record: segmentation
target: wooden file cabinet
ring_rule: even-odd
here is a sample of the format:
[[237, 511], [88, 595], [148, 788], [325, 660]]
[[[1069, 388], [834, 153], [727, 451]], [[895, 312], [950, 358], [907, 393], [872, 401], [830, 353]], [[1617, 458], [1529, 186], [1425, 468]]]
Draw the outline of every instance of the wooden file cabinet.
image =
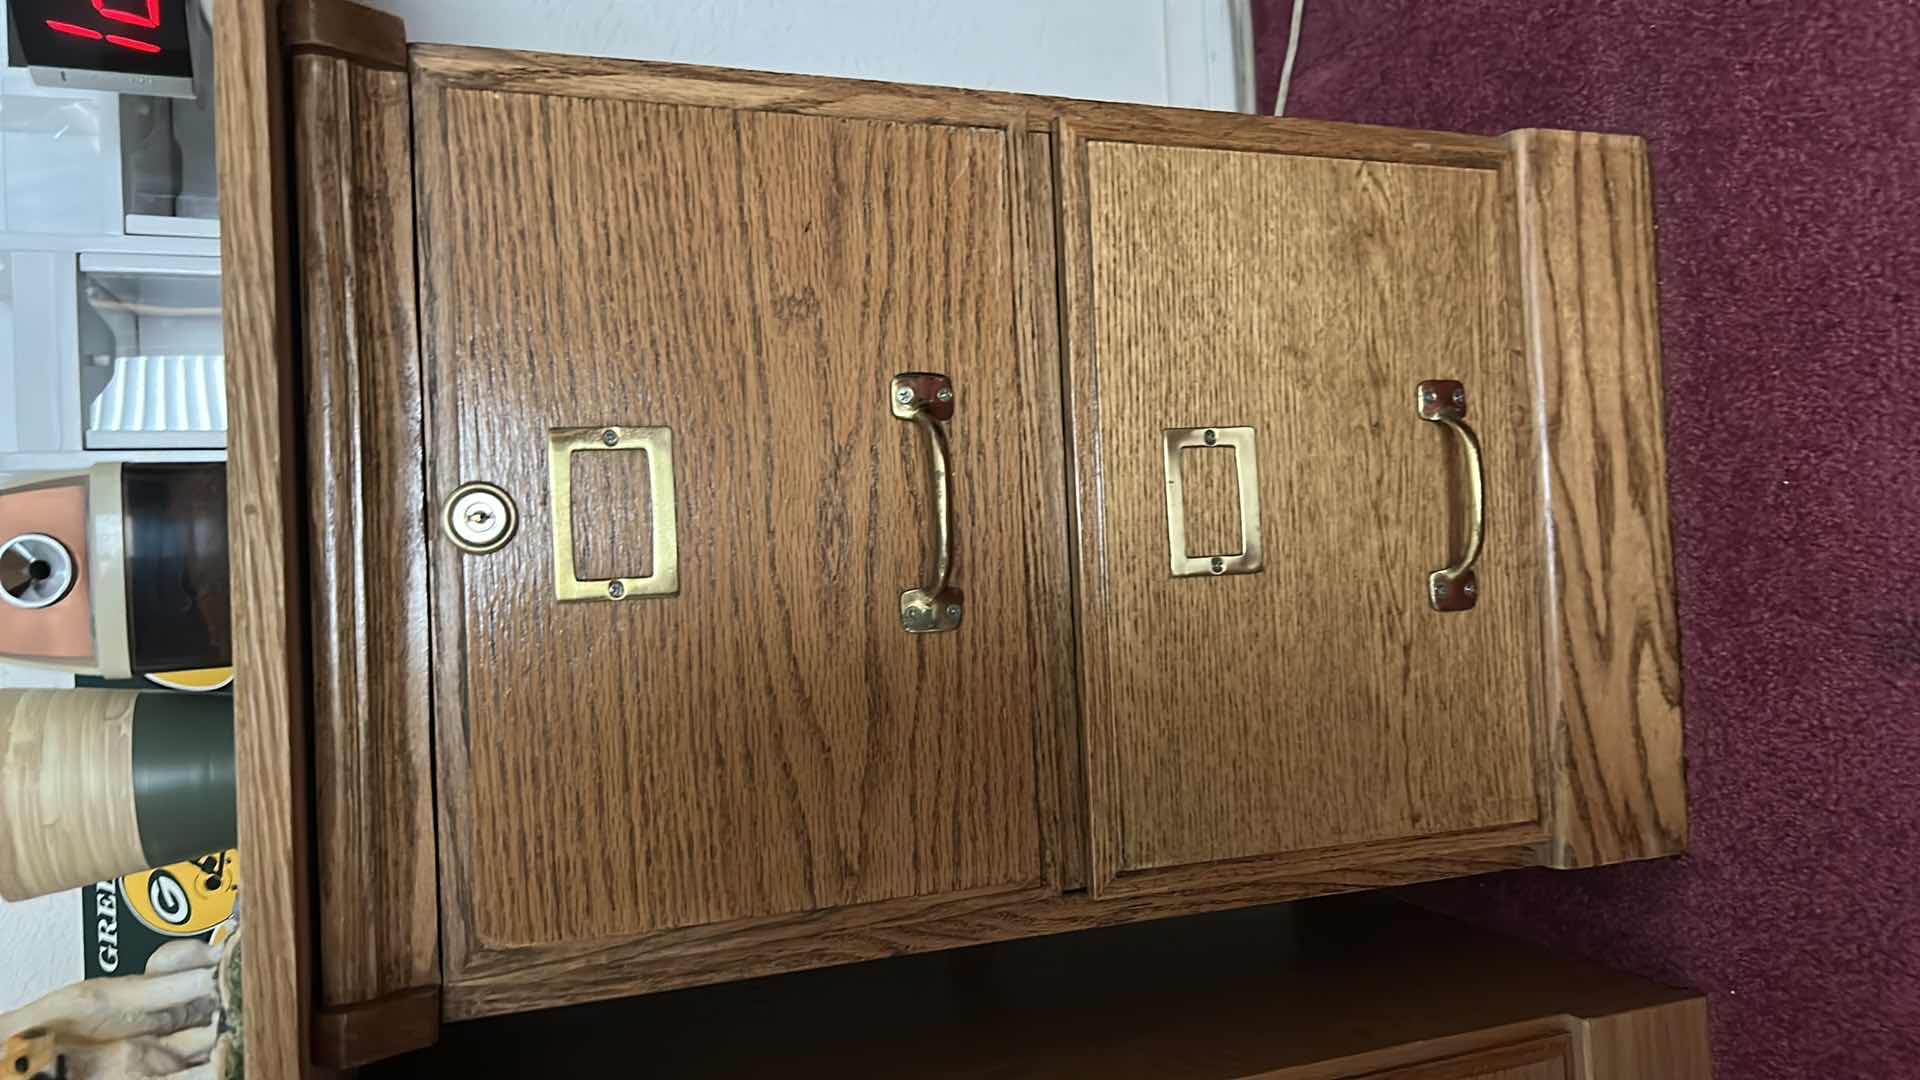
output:
[[1639, 139], [1539, 130], [1491, 138], [404, 43], [397, 23], [314, 0], [284, 12], [304, 425], [319, 1044], [336, 1061], [383, 1053], [381, 1015], [434, 1023], [882, 956], [1525, 865], [1581, 867], [1679, 852], [1686, 835], [1647, 165]]

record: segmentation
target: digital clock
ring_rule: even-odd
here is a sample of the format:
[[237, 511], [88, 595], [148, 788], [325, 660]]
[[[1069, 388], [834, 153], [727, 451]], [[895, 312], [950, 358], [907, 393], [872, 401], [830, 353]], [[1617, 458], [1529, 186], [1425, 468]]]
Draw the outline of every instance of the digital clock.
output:
[[22, 58], [36, 83], [42, 85], [180, 97], [194, 97], [193, 64], [189, 43], [186, 0], [8, 0], [7, 4]]

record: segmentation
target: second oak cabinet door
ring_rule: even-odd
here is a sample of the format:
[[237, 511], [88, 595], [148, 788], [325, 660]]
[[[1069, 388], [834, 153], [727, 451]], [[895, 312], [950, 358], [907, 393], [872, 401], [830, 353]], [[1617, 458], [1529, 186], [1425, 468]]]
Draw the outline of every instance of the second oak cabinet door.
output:
[[[1060, 151], [1073, 448], [1079, 496], [1080, 606], [1094, 890], [1108, 894], [1367, 862], [1525, 841], [1539, 830], [1535, 723], [1540, 539], [1529, 396], [1500, 153], [1424, 145], [1411, 133], [1283, 130], [1173, 120], [1150, 131], [1072, 124]], [[1421, 412], [1463, 408], [1484, 464], [1481, 484], [1463, 432]], [[1482, 511], [1486, 535], [1470, 574], [1463, 568]]]
[[[1043, 895], [1051, 876], [1053, 738], [1071, 697], [1057, 367], [1037, 357], [1028, 320], [1026, 142], [1009, 127], [903, 124], [572, 95], [475, 89], [428, 73], [415, 78], [415, 118], [423, 352], [428, 384], [429, 496], [444, 513], [432, 536], [442, 889], [449, 982], [507, 973], [594, 943], [918, 896]], [[935, 607], [902, 612], [902, 591], [930, 585], [948, 514], [949, 590]], [[902, 419], [892, 378], [906, 371], [945, 375], [907, 388], [944, 420]], [[950, 507], [931, 482], [939, 448], [949, 449]]]

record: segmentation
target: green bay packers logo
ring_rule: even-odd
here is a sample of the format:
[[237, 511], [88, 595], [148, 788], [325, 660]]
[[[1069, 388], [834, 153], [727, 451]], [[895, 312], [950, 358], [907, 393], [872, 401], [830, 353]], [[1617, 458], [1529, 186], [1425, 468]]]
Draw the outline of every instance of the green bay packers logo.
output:
[[239, 880], [238, 851], [230, 850], [130, 875], [120, 880], [120, 889], [126, 905], [142, 924], [163, 935], [182, 937], [203, 935], [228, 920], [234, 912]]

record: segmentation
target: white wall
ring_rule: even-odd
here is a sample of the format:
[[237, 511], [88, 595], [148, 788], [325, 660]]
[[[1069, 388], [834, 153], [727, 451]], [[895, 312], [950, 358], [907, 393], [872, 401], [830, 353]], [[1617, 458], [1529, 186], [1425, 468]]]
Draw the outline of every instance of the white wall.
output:
[[14, 905], [0, 899], [0, 1013], [18, 1008], [61, 986], [80, 980], [84, 975], [80, 917], [80, 891], [75, 890]]
[[464, 0], [368, 0], [406, 19], [409, 40], [623, 57], [1202, 108], [1235, 110], [1240, 92], [1236, 13], [1244, 13], [1245, 0]]

